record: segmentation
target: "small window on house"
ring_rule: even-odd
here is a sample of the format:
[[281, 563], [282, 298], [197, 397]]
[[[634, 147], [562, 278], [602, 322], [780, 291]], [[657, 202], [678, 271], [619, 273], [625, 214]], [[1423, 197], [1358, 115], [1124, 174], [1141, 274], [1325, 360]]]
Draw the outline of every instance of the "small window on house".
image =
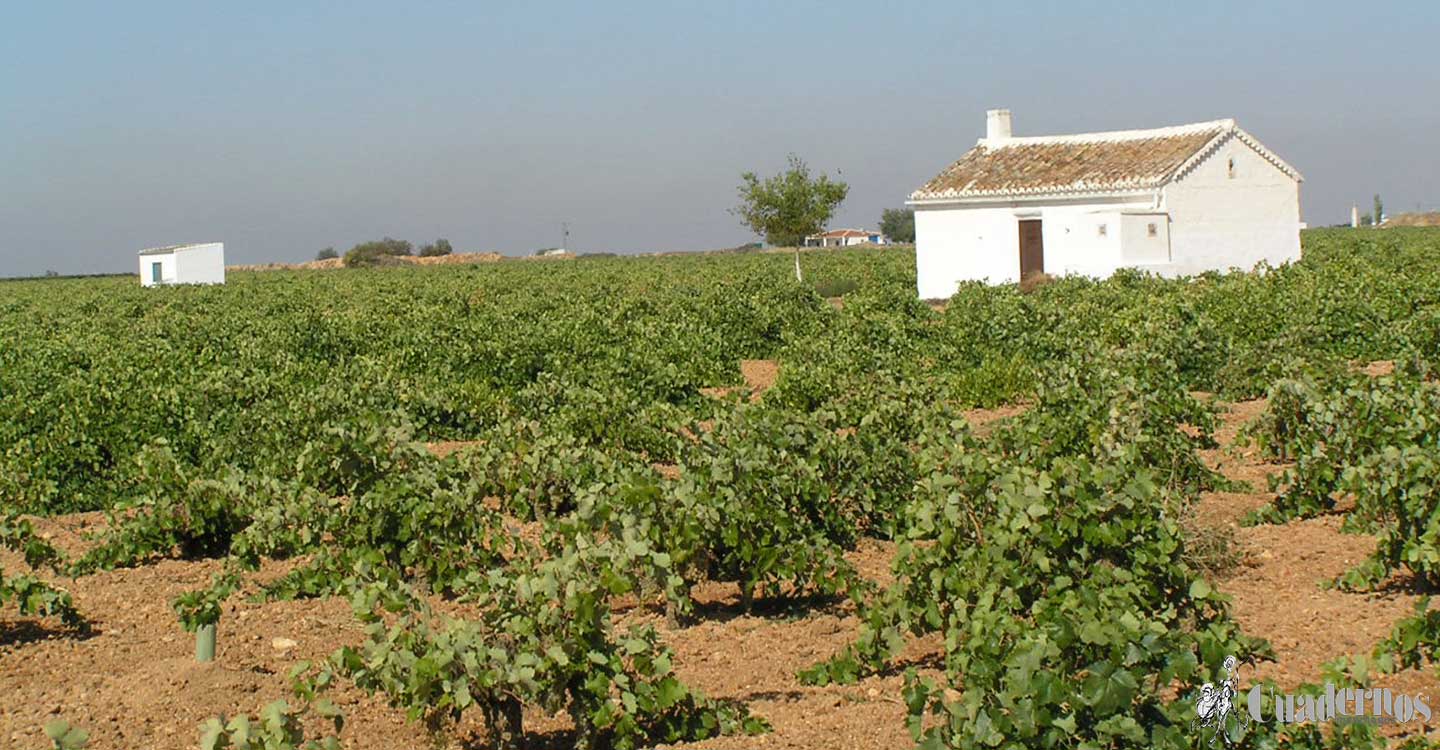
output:
[[1232, 179], [1236, 177], [1236, 167], [1234, 158], [1230, 157], [1227, 162], [1227, 169], [1228, 177]]
[[1158, 229], [1157, 224], [1152, 222], [1147, 224], [1147, 236], [1152, 237], [1158, 237]]
[[1108, 233], [1108, 229], [1107, 225], [1102, 223], [1098, 225], [1098, 236], [1106, 237]]

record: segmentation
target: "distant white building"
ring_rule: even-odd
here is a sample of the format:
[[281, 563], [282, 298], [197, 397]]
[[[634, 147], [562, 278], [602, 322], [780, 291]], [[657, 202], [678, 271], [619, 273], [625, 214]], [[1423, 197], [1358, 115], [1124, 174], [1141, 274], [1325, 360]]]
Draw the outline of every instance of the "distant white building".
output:
[[139, 270], [142, 286], [153, 286], [165, 284], [223, 284], [225, 280], [224, 243], [204, 243], [171, 246], [147, 249], [139, 252]]
[[1071, 274], [1105, 277], [1126, 266], [1168, 276], [1191, 275], [1209, 270], [1250, 269], [1262, 260], [1275, 265], [1300, 258], [1299, 173], [1230, 119], [1156, 129], [1035, 137], [1012, 137], [1009, 110], [989, 111], [986, 138], [912, 195], [907, 203], [915, 209], [918, 290], [920, 298], [948, 298], [962, 280], [1012, 283], [1032, 273]]
[[836, 229], [809, 236], [804, 239], [804, 247], [840, 247], [864, 244], [886, 244], [887, 240], [882, 233], [867, 230], [853, 229]]

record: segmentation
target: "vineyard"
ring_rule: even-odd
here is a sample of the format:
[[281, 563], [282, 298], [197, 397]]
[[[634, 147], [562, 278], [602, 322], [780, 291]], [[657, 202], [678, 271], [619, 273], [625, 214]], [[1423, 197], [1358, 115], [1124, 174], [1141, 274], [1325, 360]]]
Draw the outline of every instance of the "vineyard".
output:
[[[966, 286], [946, 302], [916, 301], [913, 251], [809, 252], [801, 285], [785, 255], [744, 254], [358, 270], [238, 272], [220, 287], [143, 289], [127, 278], [5, 282], [0, 291], [0, 743], [21, 748], [653, 747], [1216, 748], [1194, 725], [1194, 691], [1236, 655], [1243, 680], [1314, 695], [1325, 681], [1440, 697], [1440, 609], [1429, 604], [1440, 573], [1440, 230], [1307, 231], [1304, 262], [1284, 268], [1171, 281], [1126, 272], [1104, 282], [1064, 278], [1030, 288]], [[1387, 724], [1251, 724], [1244, 748], [1423, 748], [1438, 724], [1425, 718]], [[196, 659], [213, 637], [214, 660]]]

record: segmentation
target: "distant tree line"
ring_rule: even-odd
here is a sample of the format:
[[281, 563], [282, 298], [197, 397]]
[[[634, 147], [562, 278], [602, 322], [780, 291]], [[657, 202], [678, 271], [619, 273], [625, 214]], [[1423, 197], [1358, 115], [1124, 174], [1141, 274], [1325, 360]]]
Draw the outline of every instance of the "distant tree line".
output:
[[453, 254], [453, 249], [447, 239], [441, 238], [434, 242], [421, 247], [418, 253], [420, 257], [435, 257]]
[[[343, 264], [347, 267], [363, 267], [383, 264], [387, 259], [399, 256], [411, 256], [416, 254], [414, 246], [411, 242], [386, 236], [382, 239], [358, 243], [343, 255]], [[449, 255], [453, 253], [453, 248], [447, 239], [440, 238], [419, 248], [419, 257], [431, 257]], [[326, 247], [316, 254], [316, 260], [325, 260], [340, 257], [334, 247]]]

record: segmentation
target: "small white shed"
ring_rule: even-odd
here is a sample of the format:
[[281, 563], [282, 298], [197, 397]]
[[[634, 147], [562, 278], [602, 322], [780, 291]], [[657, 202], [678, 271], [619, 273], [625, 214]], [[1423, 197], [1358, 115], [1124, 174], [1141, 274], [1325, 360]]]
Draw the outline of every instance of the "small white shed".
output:
[[915, 208], [917, 281], [920, 298], [948, 298], [962, 280], [1012, 283], [1033, 273], [1106, 277], [1120, 268], [1134, 267], [1165, 276], [1191, 275], [1209, 270], [1250, 269], [1262, 261], [1277, 265], [1300, 258], [1299, 173], [1230, 119], [1155, 129], [1014, 138], [1008, 109], [987, 112], [987, 132], [970, 151], [909, 197], [907, 204]]
[[139, 270], [142, 286], [153, 286], [167, 284], [223, 284], [225, 280], [224, 245], [218, 243], [209, 243], [178, 245], [146, 249], [139, 252]]

